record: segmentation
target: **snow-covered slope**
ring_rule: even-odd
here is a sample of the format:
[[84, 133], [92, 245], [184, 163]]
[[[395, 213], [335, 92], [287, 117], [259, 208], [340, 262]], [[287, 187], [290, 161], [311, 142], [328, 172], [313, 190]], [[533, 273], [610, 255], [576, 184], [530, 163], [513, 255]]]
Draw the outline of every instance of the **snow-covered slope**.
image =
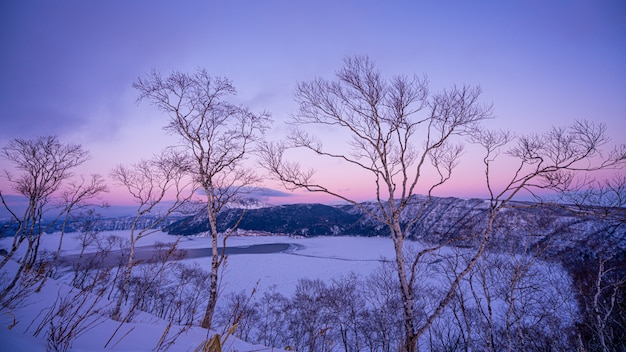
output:
[[[72, 328], [74, 337], [68, 339], [70, 351], [152, 351], [156, 350], [181, 351], [193, 351], [215, 333], [196, 326], [168, 326], [168, 322], [139, 311], [131, 322], [123, 323], [109, 319], [107, 313], [111, 309], [112, 302], [103, 297], [80, 291], [56, 279], [47, 279], [40, 291], [35, 293], [35, 286], [23, 292], [13, 302], [12, 306], [0, 308], [0, 350], [18, 352], [47, 351], [51, 345], [52, 336], [56, 335], [57, 344], [61, 342], [64, 331], [67, 336]], [[264, 346], [252, 345], [231, 336], [224, 341], [224, 351], [258, 351], [267, 350]], [[18, 264], [10, 260], [0, 274], [0, 278], [3, 283], [17, 270]], [[163, 337], [164, 344], [158, 344]]]

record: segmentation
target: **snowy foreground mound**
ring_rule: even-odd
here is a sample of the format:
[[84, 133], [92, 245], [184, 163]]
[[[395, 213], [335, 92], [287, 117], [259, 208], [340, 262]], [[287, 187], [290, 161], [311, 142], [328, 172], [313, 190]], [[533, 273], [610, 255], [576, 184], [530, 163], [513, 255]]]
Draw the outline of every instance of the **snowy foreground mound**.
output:
[[[113, 300], [103, 299], [89, 293], [83, 293], [65, 283], [69, 275], [60, 273], [58, 280], [48, 278], [39, 292], [34, 292], [37, 287], [33, 287], [21, 293], [14, 307], [2, 309], [0, 316], [0, 338], [2, 351], [43, 351], [47, 349], [50, 324], [63, 325], [64, 319], [58, 316], [53, 318], [51, 312], [72, 301], [75, 312], [88, 310], [102, 314], [93, 314], [81, 321], [71, 342], [71, 351], [152, 351], [161, 341], [162, 350], [175, 351], [193, 351], [214, 334], [199, 327], [169, 326], [167, 321], [140, 311], [133, 318], [131, 322], [122, 324], [109, 318], [106, 312], [112, 308]], [[259, 291], [264, 291], [271, 287], [285, 294], [291, 294], [302, 277], [325, 280], [346, 275], [351, 272], [370, 273], [378, 267], [382, 257], [389, 257], [392, 253], [391, 245], [387, 239], [375, 238], [331, 238], [297, 239], [280, 236], [234, 237], [229, 240], [229, 246], [244, 246], [278, 242], [291, 244], [300, 249], [277, 253], [240, 255], [230, 255], [222, 283], [223, 295], [243, 291], [250, 291], [257, 285]], [[170, 236], [164, 233], [157, 233], [141, 240], [137, 245], [148, 247], [158, 242], [165, 243], [180, 240], [178, 248], [190, 250], [209, 247], [211, 238]], [[248, 343], [229, 335], [224, 346], [224, 351], [280, 351], [282, 350]], [[75, 255], [81, 250], [77, 237], [70, 234], [64, 237], [62, 255], [67, 256]], [[18, 268], [17, 263], [9, 261], [0, 274], [0, 282], [7, 283]], [[59, 240], [59, 234], [53, 234], [42, 237], [42, 247], [54, 250]], [[210, 257], [184, 259], [185, 263], [209, 267]], [[122, 238], [128, 235], [126, 231], [111, 231], [101, 236], [113, 235]], [[0, 239], [0, 247], [8, 248], [10, 238]], [[86, 252], [96, 252], [98, 248], [88, 248]], [[224, 334], [220, 329], [217, 333]]]
[[[10, 308], [0, 308], [0, 351], [44, 351], [48, 349], [51, 326], [55, 326], [57, 335], [68, 334], [68, 331], [58, 331], [62, 328], [74, 329], [70, 351], [152, 351], [157, 350], [180, 351], [194, 351], [205, 341], [216, 333], [196, 326], [168, 326], [168, 322], [139, 310], [132, 321], [122, 324], [109, 318], [107, 313], [114, 304], [113, 300], [80, 291], [65, 283], [68, 276], [61, 273], [58, 280], [48, 278], [39, 291], [35, 292], [39, 285], [21, 290]], [[282, 350], [246, 343], [231, 335], [226, 340], [223, 346], [225, 351], [280, 351]], [[4, 287], [14, 275], [19, 265], [10, 260], [0, 272], [0, 282]], [[76, 238], [70, 235], [65, 237], [62, 254], [67, 255], [76, 254], [80, 246]], [[173, 242], [177, 237], [159, 233], [143, 240], [140, 245], [149, 246], [157, 242]], [[209, 238], [186, 239], [182, 247], [191, 249], [206, 247]], [[42, 247], [53, 249], [59, 241], [57, 233], [42, 237]], [[78, 323], [68, 321], [71, 315], [75, 317], [86, 311], [92, 312]], [[1, 247], [8, 248], [10, 238], [0, 240]], [[117, 231], [108, 234], [123, 237], [128, 234], [124, 231]], [[233, 289], [242, 289], [248, 283], [240, 282]], [[52, 314], [62, 311], [63, 306], [71, 314]], [[201, 263], [207, 259], [196, 259], [187, 260]], [[92, 253], [97, 248], [91, 248]], [[223, 335], [222, 331], [216, 332]]]
[[[140, 311], [131, 322], [123, 324], [105, 317], [106, 315], [95, 314], [85, 319], [75, 331], [77, 336], [72, 342], [70, 351], [153, 351], [163, 337], [165, 343], [172, 341], [165, 350], [174, 351], [193, 351], [216, 332], [207, 335], [207, 330], [199, 327], [168, 326], [167, 322]], [[39, 292], [31, 292], [18, 302], [14, 309], [3, 309], [0, 319], [0, 338], [2, 351], [46, 351], [51, 324], [63, 325], [64, 317], [58, 316], [51, 319], [50, 312], [56, 307], [60, 307], [66, 298], [73, 298], [75, 304], [84, 299], [86, 303], [82, 307], [90, 307], [93, 313], [109, 309], [113, 302], [106, 300], [99, 300], [91, 294], [82, 295], [75, 289], [57, 280], [48, 279]], [[230, 335], [224, 345], [224, 351], [255, 351], [280, 350], [251, 345]], [[9, 261], [2, 275], [11, 275], [17, 268], [17, 264]], [[92, 307], [93, 301], [97, 301], [96, 306]]]

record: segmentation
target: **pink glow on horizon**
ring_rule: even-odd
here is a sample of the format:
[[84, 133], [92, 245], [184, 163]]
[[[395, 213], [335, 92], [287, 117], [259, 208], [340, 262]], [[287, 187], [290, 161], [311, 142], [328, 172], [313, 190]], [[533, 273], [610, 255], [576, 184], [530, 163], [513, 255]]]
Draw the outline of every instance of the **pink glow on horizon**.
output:
[[[75, 174], [99, 173], [106, 178], [111, 192], [102, 196], [113, 205], [135, 205], [127, 193], [108, 178], [110, 170], [117, 164], [131, 164], [180, 142], [162, 131], [168, 117], [149, 104], [136, 105], [137, 91], [131, 87], [136, 78], [154, 68], [166, 74], [176, 69], [186, 73], [203, 66], [213, 75], [231, 78], [238, 92], [233, 101], [256, 111], [269, 111], [275, 120], [267, 139], [282, 140], [292, 126], [284, 123], [297, 107], [293, 99], [294, 84], [319, 77], [332, 80], [346, 55], [370, 55], [385, 78], [395, 75], [427, 75], [432, 93], [453, 85], [480, 85], [483, 90], [482, 102], [494, 104], [495, 119], [487, 122], [491, 129], [509, 129], [519, 134], [540, 133], [553, 125], [564, 126], [579, 118], [606, 123], [614, 143], [623, 143], [626, 126], [626, 66], [624, 6], [622, 2], [575, 1], [571, 2], [483, 1], [461, 2], [451, 6], [437, 2], [349, 2], [334, 1], [269, 3], [249, 1], [243, 6], [238, 2], [157, 2], [147, 7], [137, 2], [54, 2], [35, 0], [34, 4], [18, 2], [5, 8], [0, 48], [3, 53], [0, 125], [0, 148], [14, 137], [27, 138], [43, 135], [58, 135], [63, 142], [81, 144], [92, 153], [92, 159]], [[375, 185], [371, 175], [335, 162], [320, 161], [297, 152], [288, 158], [316, 170], [318, 182], [357, 201], [374, 199]], [[438, 196], [488, 198], [481, 154], [469, 147], [450, 182], [434, 192]], [[333, 204], [341, 200], [331, 196], [300, 191], [289, 195], [269, 198], [270, 203], [316, 202]], [[503, 161], [493, 171], [495, 190], [503, 187], [516, 167]], [[333, 146], [343, 148], [347, 139], [332, 128], [311, 130]], [[433, 180], [430, 175], [414, 191], [423, 195]], [[259, 186], [288, 193], [281, 186], [269, 181]], [[0, 176], [0, 191], [12, 192]], [[593, 176], [611, 178], [612, 171]], [[0, 171], [9, 166], [0, 158]], [[219, 14], [207, 20], [206, 13]]]

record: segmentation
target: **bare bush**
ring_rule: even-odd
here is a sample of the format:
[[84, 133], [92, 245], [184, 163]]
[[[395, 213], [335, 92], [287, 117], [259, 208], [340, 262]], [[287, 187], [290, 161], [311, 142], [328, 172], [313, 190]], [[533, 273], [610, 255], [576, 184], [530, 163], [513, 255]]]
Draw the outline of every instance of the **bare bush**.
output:
[[287, 310], [289, 306], [289, 300], [280, 293], [276, 291], [276, 287], [274, 286], [262, 294], [263, 295], [258, 303], [259, 315], [262, 318], [257, 326], [259, 330], [256, 339], [251, 342], [261, 343], [266, 346], [270, 346], [283, 347], [289, 345], [285, 332], [287, 328]]
[[226, 329], [233, 326], [237, 326], [233, 333], [237, 337], [243, 340], [250, 341], [256, 338], [252, 334], [256, 332], [257, 326], [262, 320], [259, 311], [258, 304], [252, 300], [257, 289], [255, 289], [248, 295], [244, 290], [237, 293], [229, 293], [224, 297], [225, 303], [223, 307], [217, 309], [216, 314], [216, 326], [222, 326]]
[[[184, 208], [189, 202], [193, 195], [192, 181], [187, 180], [185, 176], [189, 169], [189, 164], [185, 155], [170, 149], [162, 152], [149, 160], [144, 160], [130, 166], [118, 165], [112, 172], [112, 177], [129, 192], [137, 206], [135, 217], [129, 232], [129, 251], [127, 260], [124, 265], [120, 285], [120, 290], [117, 301], [112, 317], [117, 320], [121, 319], [121, 311], [122, 301], [126, 299], [128, 287], [132, 276], [132, 270], [136, 263], [135, 253], [137, 241], [156, 232], [160, 224], [169, 216]], [[157, 220], [146, 227], [139, 226], [140, 221], [147, 215], [157, 215]]]
[[[430, 328], [429, 335], [429, 349], [450, 349], [494, 351], [514, 351], [519, 350], [534, 351], [575, 349], [574, 330], [578, 315], [571, 278], [564, 269], [555, 263], [546, 263], [529, 253], [521, 254], [489, 253], [482, 258], [461, 284], [453, 302], [442, 316], [439, 323]], [[467, 260], [461, 254], [448, 257], [442, 264], [443, 272], [451, 279], [455, 276], [448, 274], [461, 265], [457, 262]]]
[[[42, 235], [61, 220], [65, 225], [65, 220], [78, 208], [85, 206], [108, 189], [99, 175], [93, 175], [88, 179], [74, 180], [73, 170], [88, 160], [90, 154], [79, 145], [61, 143], [57, 137], [50, 136], [28, 140], [17, 138], [12, 140], [2, 148], [2, 156], [12, 164], [17, 175], [8, 170], [4, 170], [6, 177], [14, 192], [27, 199], [27, 207], [21, 216], [8, 205], [4, 196], [7, 192], [0, 189], [0, 199], [16, 225], [11, 246], [7, 254], [0, 263], [0, 269], [17, 253], [22, 244], [26, 242], [26, 249], [20, 261], [20, 265], [13, 278], [0, 294], [0, 301], [4, 300], [17, 283], [21, 275], [26, 271], [32, 270], [37, 262]], [[48, 273], [41, 270], [41, 264], [36, 271], [44, 278]], [[53, 220], [43, 223], [44, 215], [50, 216]], [[61, 243], [54, 259], [58, 256]]]
[[43, 333], [46, 338], [47, 346], [47, 350], [61, 352], [69, 351], [74, 340], [103, 322], [106, 318], [106, 314], [102, 310], [106, 308], [106, 304], [102, 305], [104, 293], [96, 294], [84, 290], [72, 289], [68, 294], [58, 295], [52, 306], [48, 308], [47, 312], [32, 335], [37, 336]]

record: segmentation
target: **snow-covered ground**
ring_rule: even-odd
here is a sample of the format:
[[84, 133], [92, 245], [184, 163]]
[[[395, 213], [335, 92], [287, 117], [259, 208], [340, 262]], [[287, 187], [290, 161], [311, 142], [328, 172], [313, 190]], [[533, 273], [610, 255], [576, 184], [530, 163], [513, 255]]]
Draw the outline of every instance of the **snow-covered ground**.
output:
[[[259, 293], [272, 286], [288, 297], [294, 291], [299, 278], [330, 280], [354, 273], [364, 277], [380, 267], [381, 260], [393, 257], [393, 246], [389, 239], [381, 238], [341, 237], [293, 238], [282, 236], [236, 236], [228, 239], [228, 246], [244, 246], [271, 243], [292, 243], [292, 249], [279, 253], [230, 255], [222, 279], [222, 297], [230, 292], [251, 291], [258, 281]], [[6, 312], [0, 316], [0, 338], [3, 351], [30, 351], [45, 350], [45, 338], [32, 336], [36, 324], [31, 324], [42, 317], [41, 313], [53, 305], [57, 297], [71, 296], [70, 287], [57, 280], [48, 280], [43, 290], [33, 294], [21, 304], [18, 309]], [[103, 319], [76, 339], [73, 344], [72, 351], [98, 351], [102, 350], [133, 351], [152, 350], [167, 325], [164, 321], [147, 315], [126, 324], [105, 349], [105, 344], [119, 324], [111, 319]], [[208, 237], [177, 237], [158, 232], [139, 240], [137, 246], [149, 246], [158, 242], [169, 243], [178, 240], [180, 249], [210, 248], [211, 242]], [[193, 351], [207, 336], [205, 329], [192, 328], [178, 338], [171, 351]], [[63, 240], [62, 255], [78, 254], [81, 246], [76, 234], [66, 234]], [[227, 344], [228, 350], [247, 351], [272, 350], [259, 346], [254, 346], [230, 337]], [[43, 235], [42, 247], [53, 250], [57, 247], [60, 234]], [[210, 257], [183, 260], [197, 263], [202, 267], [210, 270]], [[127, 231], [105, 232], [99, 235], [129, 236]], [[0, 242], [0, 248], [9, 249], [11, 238], [2, 238]], [[17, 267], [16, 262], [7, 266], [10, 272]], [[96, 251], [95, 247], [91, 246], [86, 251]]]
[[[231, 236], [227, 241], [227, 246], [246, 246], [259, 244], [278, 243], [294, 244], [294, 249], [279, 253], [257, 254], [238, 254], [229, 256], [223, 277], [223, 293], [252, 289], [258, 280], [260, 290], [275, 285], [278, 291], [288, 295], [294, 290], [299, 278], [320, 279], [324, 280], [345, 276], [353, 272], [364, 277], [380, 267], [381, 261], [393, 258], [394, 253], [392, 241], [387, 238], [339, 237], [294, 238], [286, 236]], [[138, 240], [137, 247], [151, 246], [157, 243], [170, 243], [178, 241], [178, 248], [185, 249], [211, 248], [211, 238], [203, 236], [172, 236], [160, 231]], [[81, 245], [76, 234], [71, 233], [64, 236], [61, 256], [80, 253]], [[42, 247], [52, 250], [56, 249], [60, 235], [55, 233], [42, 236]], [[196, 263], [210, 271], [210, 257], [186, 259], [183, 262]], [[116, 236], [127, 239], [128, 231], [105, 231], [99, 236]], [[10, 248], [10, 238], [2, 238], [0, 242], [0, 248]], [[97, 251], [96, 247], [92, 245], [86, 251]]]
[[[80, 294], [74, 289], [56, 280], [49, 279], [41, 291], [36, 293], [31, 293], [24, 301], [20, 302], [17, 309], [5, 311], [0, 316], [0, 351], [25, 351], [46, 351], [46, 341], [44, 332], [35, 337], [33, 335], [40, 326], [45, 316], [58, 299], [65, 297], [80, 299]], [[73, 341], [71, 351], [152, 351], [159, 341], [167, 326], [167, 322], [144, 313], [139, 312], [132, 322], [121, 324], [113, 320], [100, 317], [95, 318], [87, 324], [87, 328]], [[194, 351], [201, 343], [209, 338], [206, 330], [198, 327], [191, 327], [179, 336], [168, 350], [175, 351]], [[259, 346], [254, 346], [230, 336], [224, 345], [226, 351], [261, 351], [272, 350]], [[172, 326], [168, 336], [171, 336], [184, 328], [177, 326]], [[105, 308], [110, 307], [110, 303], [102, 300], [98, 302], [98, 308]], [[8, 271], [16, 270], [17, 264], [13, 262], [9, 262]]]
[[[333, 278], [345, 277], [351, 273], [357, 274], [363, 277], [367, 276], [380, 267], [382, 261], [393, 257], [393, 246], [390, 239], [380, 238], [346, 237], [322, 237], [295, 239], [287, 237], [272, 236], [268, 237], [234, 237], [229, 240], [229, 244], [235, 246], [263, 243], [274, 243], [278, 242], [296, 244], [298, 249], [288, 251], [283, 253], [243, 255], [233, 255], [229, 257], [223, 278], [223, 287], [224, 293], [251, 289], [258, 280], [260, 292], [275, 285], [277, 290], [287, 296], [292, 294], [300, 278], [329, 280]], [[203, 259], [192, 259], [202, 263]]]
[[[300, 278], [330, 280], [345, 277], [353, 273], [364, 279], [382, 267], [382, 262], [390, 260], [394, 255], [392, 241], [386, 238], [344, 237], [293, 238], [285, 236], [248, 236], [234, 236], [228, 239], [227, 246], [238, 247], [278, 243], [290, 245], [288, 250], [276, 253], [230, 255], [222, 276], [221, 297], [244, 291], [248, 295], [258, 282], [257, 296], [272, 287], [287, 298], [293, 294]], [[33, 338], [33, 333], [42, 317], [59, 297], [75, 297], [61, 277], [60, 281], [50, 279], [41, 292], [31, 294], [17, 309], [2, 311], [0, 315], [0, 351], [29, 351], [44, 350], [46, 343], [44, 337]], [[76, 338], [72, 351], [153, 351], [167, 325], [165, 321], [141, 312], [116, 333], [119, 323], [110, 319], [99, 318], [96, 325]], [[529, 280], [538, 280], [544, 287], [540, 292], [542, 299], [565, 299], [562, 303], [554, 304], [562, 313], [552, 315], [558, 316], [563, 328], [570, 326], [575, 318], [575, 306], [571, 293], [559, 294], [570, 289], [569, 277], [559, 266], [538, 261], [529, 266]], [[431, 256], [423, 270], [427, 270], [417, 284], [428, 292], [434, 292], [448, 280], [446, 273], [458, 260], [463, 261], [465, 249], [456, 251], [445, 247]], [[507, 290], [506, 272], [515, 266], [523, 264], [525, 258], [520, 256], [503, 256], [493, 254], [485, 264], [480, 265], [475, 269], [489, 272], [488, 278], [497, 281], [485, 283], [485, 290]], [[137, 247], [149, 247], [159, 242], [164, 243], [178, 242], [179, 249], [211, 248], [211, 238], [201, 236], [185, 237], [171, 236], [161, 232], [157, 232], [138, 241]], [[170, 351], [192, 351], [208, 336], [205, 329], [193, 327], [178, 337]], [[230, 336], [226, 345], [228, 351], [266, 351], [275, 349], [251, 345]], [[81, 243], [75, 234], [68, 234], [63, 239], [62, 255], [75, 255], [81, 251]], [[57, 249], [59, 234], [43, 235], [42, 247], [51, 250]], [[210, 270], [210, 256], [181, 260]], [[493, 304], [497, 317], [505, 312], [505, 301], [493, 297]], [[537, 298], [535, 293], [520, 292], [526, 301], [519, 299], [518, 303], [526, 306]], [[129, 232], [101, 232], [100, 237], [112, 236], [127, 237]], [[0, 248], [9, 249], [11, 238], [2, 238], [0, 242]], [[422, 247], [416, 243], [408, 243], [414, 253]], [[105, 308], [110, 308], [111, 303], [104, 300], [98, 304]], [[469, 292], [468, 283], [461, 282], [461, 290]], [[170, 330], [170, 334], [181, 330], [174, 325]], [[87, 253], [98, 248], [93, 245], [86, 248]], [[17, 267], [16, 263], [10, 263], [9, 269]], [[115, 338], [105, 347], [112, 334]], [[480, 297], [475, 297], [480, 303], [484, 300]], [[566, 315], [565, 309], [573, 311]]]

